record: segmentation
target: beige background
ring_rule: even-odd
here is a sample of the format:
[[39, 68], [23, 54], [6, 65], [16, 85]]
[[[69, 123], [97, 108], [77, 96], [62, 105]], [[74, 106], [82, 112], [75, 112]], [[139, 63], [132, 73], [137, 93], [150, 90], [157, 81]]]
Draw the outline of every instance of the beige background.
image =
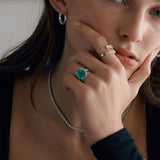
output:
[[24, 40], [32, 33], [36, 26], [38, 21], [41, 14], [42, 8], [43, 8], [43, 4], [42, 0], [0, 0], [0, 57], [8, 50], [14, 47]]

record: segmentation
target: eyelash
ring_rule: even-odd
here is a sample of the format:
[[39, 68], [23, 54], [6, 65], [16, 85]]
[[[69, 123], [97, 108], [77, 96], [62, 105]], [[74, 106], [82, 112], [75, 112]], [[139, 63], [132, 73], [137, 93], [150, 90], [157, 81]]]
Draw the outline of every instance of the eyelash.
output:
[[113, 1], [119, 3], [124, 3], [122, 4], [126, 6], [127, 4], [127, 2], [126, 1], [128, 0], [112, 0]]

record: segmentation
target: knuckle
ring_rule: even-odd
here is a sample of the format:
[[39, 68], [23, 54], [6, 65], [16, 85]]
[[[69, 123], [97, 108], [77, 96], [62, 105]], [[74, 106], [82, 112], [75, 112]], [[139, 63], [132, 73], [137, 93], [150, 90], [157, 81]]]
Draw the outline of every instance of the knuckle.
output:
[[101, 88], [102, 88], [102, 82], [101, 84], [100, 80], [95, 80], [94, 83], [94, 87], [97, 91], [98, 90]]
[[77, 92], [77, 96], [76, 94], [78, 101], [79, 99], [82, 104], [82, 101], [85, 103], [89, 100], [90, 94], [89, 88], [88, 90], [85, 86], [83, 89], [82, 87], [80, 92]]
[[85, 25], [81, 24], [77, 27], [80, 28], [78, 29], [82, 31], [87, 29], [87, 27]]
[[111, 75], [112, 77], [112, 73], [111, 69], [110, 69], [107, 67], [105, 67], [104, 70], [103, 77], [106, 82], [109, 78], [110, 80]]
[[104, 37], [98, 34], [97, 34], [95, 38], [95, 44], [100, 45], [106, 43], [106, 41]]
[[73, 70], [74, 67], [75, 69], [76, 63], [72, 63], [67, 66], [66, 67], [66, 71], [68, 71], [68, 72]]
[[142, 74], [146, 79], [151, 73], [151, 68], [150, 67], [146, 67], [146, 69], [145, 67], [143, 71], [142, 69]]
[[84, 58], [86, 54], [86, 51], [78, 51], [75, 55], [76, 59], [78, 60]]
[[121, 76], [121, 78], [124, 77], [122, 78], [126, 77], [126, 72], [124, 68], [118, 65], [117, 65], [115, 69], [115, 65], [113, 68], [109, 67], [105, 67], [104, 70], [103, 77], [105, 81], [114, 81], [120, 78]]
[[118, 73], [121, 75], [125, 73], [126, 73], [126, 71], [124, 67], [117, 64], [115, 67], [116, 67], [117, 74]]
[[107, 83], [101, 80], [99, 80], [98, 82], [97, 80], [96, 86], [95, 86], [97, 91], [99, 92], [103, 92], [105, 90], [106, 86]]
[[84, 51], [79, 51], [74, 55], [79, 58], [80, 57], [84, 54]]
[[82, 58], [84, 54], [84, 51], [79, 51], [77, 52], [67, 60], [67, 64], [69, 64], [75, 61], [79, 60], [79, 58]]
[[118, 62], [116, 59], [116, 61], [113, 66], [112, 66], [115, 71], [116, 72], [120, 75], [123, 74], [127, 73], [126, 72], [125, 68], [121, 63], [118, 59]]
[[120, 79], [119, 74], [116, 74], [118, 73], [114, 71], [110, 71], [108, 75], [105, 76], [108, 76], [108, 80], [113, 83], [118, 80], [119, 82], [119, 77]]
[[68, 74], [63, 77], [63, 82], [67, 83], [72, 81], [73, 77], [72, 76], [74, 75]]
[[151, 73], [151, 68], [149, 67], [146, 71], [146, 77], [148, 77]]

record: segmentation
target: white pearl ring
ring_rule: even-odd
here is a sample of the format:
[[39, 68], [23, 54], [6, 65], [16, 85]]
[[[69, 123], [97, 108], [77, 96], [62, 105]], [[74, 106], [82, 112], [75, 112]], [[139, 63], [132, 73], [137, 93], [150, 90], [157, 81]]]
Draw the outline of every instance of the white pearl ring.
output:
[[117, 53], [116, 52], [113, 48], [113, 47], [111, 44], [107, 45], [106, 45], [105, 49], [106, 47], [107, 51], [101, 54], [100, 57], [102, 57], [106, 55], [113, 54]]

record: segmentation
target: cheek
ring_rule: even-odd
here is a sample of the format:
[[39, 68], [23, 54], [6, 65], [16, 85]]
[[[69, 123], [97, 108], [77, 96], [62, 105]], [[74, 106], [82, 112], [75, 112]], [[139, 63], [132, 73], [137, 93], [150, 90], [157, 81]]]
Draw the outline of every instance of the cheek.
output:
[[145, 37], [144, 42], [144, 47], [143, 47], [146, 52], [148, 51], [149, 53], [153, 51], [158, 51], [160, 48], [160, 40], [159, 42], [160, 38], [160, 34], [157, 33], [160, 33], [160, 29], [158, 32], [157, 30], [155, 31], [150, 32], [152, 31], [148, 31]]
[[[89, 25], [96, 31], [104, 36], [107, 40], [112, 38], [113, 32], [114, 31], [115, 33], [114, 24], [113, 26], [114, 21], [111, 17], [110, 15], [106, 14], [106, 7], [104, 11], [102, 8], [104, 7], [100, 6], [103, 4], [99, 4], [95, 5], [95, 3], [92, 3], [92, 1], [89, 5], [89, 3], [83, 4], [85, 5], [80, 4], [79, 8], [76, 8], [72, 7], [72, 8], [68, 14], [68, 18], [66, 28], [66, 37], [67, 41], [74, 50], [74, 51], [83, 50], [92, 50], [93, 47], [91, 45], [87, 40], [74, 30], [72, 25], [73, 23], [73, 21], [81, 21]], [[91, 3], [93, 4], [91, 6]], [[99, 9], [100, 8], [102, 9]], [[107, 11], [108, 13], [108, 10]]]
[[143, 40], [142, 44], [138, 45], [140, 46], [139, 51], [139, 57], [142, 64], [143, 62], [150, 53], [152, 52], [154, 57], [156, 57], [156, 56], [160, 50], [160, 44], [159, 39], [160, 35], [157, 35], [159, 34], [152, 32], [151, 34], [148, 30], [148, 34], [146, 34]]

